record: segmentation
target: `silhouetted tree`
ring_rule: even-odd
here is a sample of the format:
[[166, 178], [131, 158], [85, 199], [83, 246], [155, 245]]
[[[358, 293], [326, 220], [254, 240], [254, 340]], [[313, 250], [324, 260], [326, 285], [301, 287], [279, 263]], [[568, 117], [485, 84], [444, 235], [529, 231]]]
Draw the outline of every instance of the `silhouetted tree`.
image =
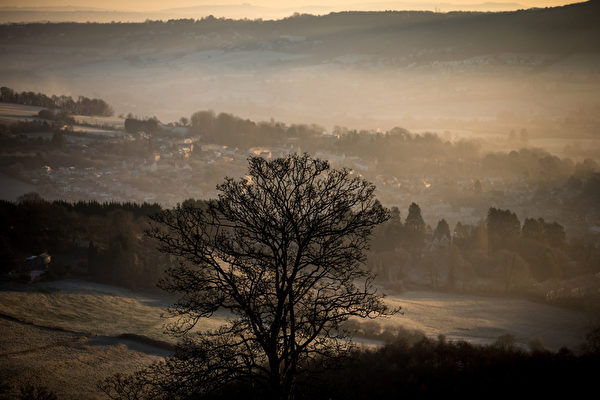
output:
[[584, 349], [588, 352], [593, 354], [600, 355], [600, 326], [596, 326], [586, 334], [586, 341], [584, 345]]
[[434, 238], [441, 240], [445, 236], [449, 243], [450, 239], [451, 241], [450, 229], [448, 224], [445, 219], [441, 219], [438, 223], [436, 228], [434, 232]]
[[405, 221], [405, 228], [412, 232], [416, 232], [425, 233], [425, 223], [421, 215], [421, 208], [414, 202], [410, 205], [407, 217]]
[[549, 245], [553, 247], [563, 247], [566, 243], [566, 234], [563, 226], [555, 222], [550, 223], [545, 222], [543, 218], [533, 219], [528, 217], [524, 222], [522, 230], [522, 236], [525, 238], [533, 239]]
[[389, 251], [395, 251], [399, 243], [401, 237], [403, 226], [399, 210], [397, 207], [393, 207], [390, 211], [390, 220], [376, 228], [374, 232], [374, 237], [372, 241], [372, 250], [377, 253]]
[[[291, 399], [297, 376], [314, 356], [335, 356], [348, 347], [348, 342], [339, 340], [344, 337], [339, 325], [351, 316], [370, 317], [390, 313], [372, 286], [372, 275], [362, 268], [372, 229], [390, 217], [374, 196], [374, 186], [361, 178], [351, 176], [349, 171], [332, 169], [327, 162], [304, 155], [291, 155], [271, 161], [258, 157], [249, 158], [249, 179], [234, 180], [228, 177], [219, 187], [219, 199], [203, 204], [187, 203], [154, 217], [157, 223], [149, 234], [160, 242], [160, 249], [179, 258], [182, 264], [167, 271], [168, 277], [161, 285], [165, 290], [183, 295], [170, 311], [179, 321], [170, 327], [171, 334], [183, 337], [184, 341], [178, 353], [149, 373], [159, 377], [158, 384], [168, 398], [198, 397], [222, 387], [226, 383], [251, 383], [256, 387], [262, 387], [275, 399]], [[200, 317], [210, 317], [219, 309], [227, 310], [235, 317], [216, 331], [191, 334]]]
[[515, 287], [524, 286], [531, 283], [531, 274], [527, 264], [517, 253], [506, 250], [501, 250], [496, 253], [493, 259], [493, 263], [496, 269], [495, 273], [497, 280], [503, 282], [505, 294], [511, 292]]
[[159, 125], [159, 120], [155, 117], [143, 120], [135, 118], [132, 116], [128, 116], [124, 122], [124, 127], [127, 132], [132, 133], [137, 133], [142, 131], [148, 133], [155, 133], [160, 130]]
[[550, 246], [555, 247], [563, 247], [566, 243], [566, 234], [563, 226], [555, 222], [550, 223], [544, 223], [544, 235], [547, 242]]
[[522, 230], [522, 236], [525, 238], [536, 239], [534, 240], [542, 241], [544, 238], [544, 220], [541, 218], [537, 219], [531, 218], [526, 218], [523, 225]]
[[400, 212], [398, 207], [393, 206], [390, 211], [390, 219], [388, 223], [389, 228], [387, 234], [391, 236], [393, 242], [396, 244], [399, 239], [402, 232], [403, 226]]
[[520, 223], [515, 213], [514, 213], [509, 210], [503, 210], [492, 207], [488, 210], [488, 215], [486, 220], [488, 233], [490, 242], [490, 250], [495, 251], [502, 249], [508, 249], [513, 248], [521, 230]]
[[206, 138], [213, 139], [215, 134], [215, 122], [216, 116], [213, 111], [200, 111], [193, 114], [190, 119], [191, 127], [192, 131], [197, 134], [204, 136]]
[[421, 214], [421, 209], [414, 201], [409, 207], [408, 214], [404, 226], [404, 231], [406, 240], [414, 259], [419, 257], [424, 244], [424, 240], [426, 231], [426, 226]]

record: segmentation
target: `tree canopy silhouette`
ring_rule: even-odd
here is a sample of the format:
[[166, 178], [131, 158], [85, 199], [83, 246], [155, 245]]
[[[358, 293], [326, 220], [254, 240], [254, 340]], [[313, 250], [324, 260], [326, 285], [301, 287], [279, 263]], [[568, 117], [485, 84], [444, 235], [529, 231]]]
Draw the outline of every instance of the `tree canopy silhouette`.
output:
[[[374, 317], [394, 312], [385, 306], [372, 284], [373, 276], [362, 267], [372, 229], [389, 218], [389, 213], [374, 197], [375, 186], [345, 169], [331, 169], [329, 163], [306, 155], [289, 155], [270, 161], [257, 157], [250, 157], [248, 175], [239, 181], [228, 177], [219, 187], [218, 199], [207, 202], [188, 201], [172, 210], [167, 210], [154, 217], [156, 223], [149, 233], [160, 242], [160, 250], [180, 258], [181, 264], [167, 271], [168, 277], [160, 284], [164, 289], [182, 296], [170, 310], [178, 322], [169, 327], [171, 333], [184, 339], [175, 356], [167, 360], [160, 386], [172, 397], [200, 397], [220, 388], [225, 384], [247, 383], [273, 398], [292, 399], [296, 379], [310, 360], [317, 356], [336, 356], [350, 345], [339, 325], [352, 316]], [[194, 329], [200, 318], [212, 316], [218, 310], [226, 310], [231, 316], [228, 322], [215, 331], [203, 332]]]

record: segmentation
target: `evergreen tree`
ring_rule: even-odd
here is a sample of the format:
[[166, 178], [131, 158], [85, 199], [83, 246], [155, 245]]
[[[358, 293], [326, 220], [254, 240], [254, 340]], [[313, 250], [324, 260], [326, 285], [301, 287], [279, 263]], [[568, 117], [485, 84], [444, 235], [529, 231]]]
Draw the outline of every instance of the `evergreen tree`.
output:
[[405, 219], [404, 230], [405, 236], [409, 251], [412, 255], [414, 260], [420, 258], [421, 251], [424, 245], [424, 241], [426, 230], [426, 225], [421, 215], [421, 208], [414, 202], [410, 205], [406, 221]]
[[487, 220], [486, 220], [490, 243], [491, 250], [494, 252], [501, 249], [510, 249], [514, 247], [519, 236], [521, 229], [520, 222], [515, 213], [514, 213], [509, 210], [502, 210], [491, 207], [488, 212]]
[[438, 223], [436, 228], [434, 232], [434, 238], [440, 240], [444, 237], [446, 237], [449, 242], [451, 240], [450, 229], [448, 224], [446, 220], [445, 219], [441, 219]]
[[405, 229], [411, 233], [415, 233], [424, 234], [426, 225], [421, 215], [421, 208], [414, 202], [410, 205], [407, 217], [405, 221]]

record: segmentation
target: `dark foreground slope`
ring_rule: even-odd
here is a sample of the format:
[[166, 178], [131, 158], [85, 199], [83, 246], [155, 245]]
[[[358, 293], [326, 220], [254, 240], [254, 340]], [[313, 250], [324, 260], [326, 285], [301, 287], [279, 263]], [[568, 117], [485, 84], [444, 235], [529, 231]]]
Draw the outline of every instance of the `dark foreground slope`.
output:
[[557, 398], [561, 396], [575, 397], [579, 394], [591, 393], [596, 384], [595, 372], [600, 364], [600, 356], [589, 353], [578, 356], [566, 349], [553, 353], [539, 349], [529, 352], [515, 349], [501, 340], [493, 346], [476, 346], [462, 342], [449, 343], [424, 339], [411, 342], [405, 338], [382, 348], [356, 353], [336, 371], [326, 371], [312, 378], [306, 388], [306, 398], [324, 399], [409, 398], [498, 398], [520, 395], [536, 398]]
[[[529, 396], [533, 398], [572, 398], [595, 392], [596, 372], [600, 362], [598, 352], [588, 351], [577, 355], [565, 348], [555, 353], [544, 350], [542, 346], [533, 345], [530, 352], [516, 349], [512, 346], [510, 337], [502, 337], [496, 344], [489, 346], [477, 346], [462, 342], [446, 342], [442, 337], [438, 340], [427, 339], [417, 334], [408, 334], [385, 346], [372, 349], [360, 349], [341, 360], [325, 365], [318, 360], [308, 367], [297, 382], [294, 399], [389, 399], [402, 398], [416, 399], [425, 398], [508, 398], [516, 396]], [[269, 398], [268, 393], [262, 392], [259, 386], [233, 382], [217, 389], [217, 393], [204, 397], [212, 399], [245, 398]], [[123, 381], [116, 380], [108, 381], [105, 390], [118, 399], [126, 399], [129, 393], [143, 394], [148, 387], [143, 374], [131, 380]], [[183, 381], [181, 387], [186, 388]]]

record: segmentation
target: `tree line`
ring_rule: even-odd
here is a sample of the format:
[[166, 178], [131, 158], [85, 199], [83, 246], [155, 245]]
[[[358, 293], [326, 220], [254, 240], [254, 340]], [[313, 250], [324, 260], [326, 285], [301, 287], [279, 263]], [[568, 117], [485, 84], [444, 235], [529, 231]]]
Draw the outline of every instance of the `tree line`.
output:
[[600, 254], [591, 242], [573, 240], [569, 243], [563, 226], [559, 223], [546, 221], [542, 218], [526, 218], [522, 223], [512, 210], [490, 207], [486, 216], [476, 224], [457, 222], [452, 230], [445, 219], [439, 220], [434, 230], [427, 226], [416, 203], [412, 203], [403, 222], [398, 208], [391, 208], [392, 218], [377, 229], [372, 244], [369, 264], [379, 275], [381, 279], [389, 281], [410, 281], [410, 271], [420, 270], [422, 281], [432, 287], [456, 290], [485, 291], [528, 294], [534, 283], [553, 279], [560, 280], [598, 272]]
[[1, 272], [5, 274], [22, 266], [25, 257], [48, 252], [51, 256], [50, 272], [56, 272], [57, 277], [69, 273], [98, 282], [133, 288], [155, 288], [157, 282], [170, 262], [168, 258], [160, 254], [151, 240], [144, 235], [148, 215], [154, 215], [162, 209], [158, 204], [144, 204], [114, 202], [100, 203], [95, 201], [87, 202], [46, 201], [34, 192], [21, 197], [17, 203], [4, 201], [0, 202], [0, 216], [4, 222], [0, 228], [0, 258]]
[[[522, 224], [514, 212], [493, 207], [489, 208], [487, 216], [476, 224], [457, 223], [453, 228], [442, 218], [433, 229], [424, 222], [419, 205], [412, 203], [404, 220], [398, 207], [392, 207], [389, 220], [376, 228], [371, 242], [367, 265], [382, 281], [411, 283], [410, 271], [420, 270], [421, 282], [433, 288], [449, 290], [488, 291], [499, 293], [526, 294], [534, 283], [555, 279], [566, 279], [597, 271], [600, 254], [592, 244], [584, 241], [567, 241], [565, 230], [562, 225], [539, 218], [526, 218]], [[158, 263], [158, 253], [144, 233], [148, 217], [163, 210], [158, 204], [47, 201], [34, 194], [27, 194], [16, 203], [4, 201], [0, 203], [0, 213], [5, 223], [0, 233], [0, 256], [4, 273], [18, 266], [24, 257], [46, 251], [58, 256], [57, 260], [69, 258], [68, 264], [75, 270], [84, 270], [84, 275], [90, 279], [127, 287], [153, 287], [165, 268]], [[75, 260], [71, 257], [60, 257], [71, 253], [76, 255]], [[182, 204], [199, 202], [191, 199]]]
[[207, 142], [242, 148], [265, 145], [281, 144], [289, 139], [294, 138], [304, 144], [313, 139], [321, 136], [324, 130], [316, 125], [288, 125], [272, 120], [268, 122], [256, 122], [226, 113], [217, 114], [212, 111], [198, 111], [190, 117], [190, 134], [199, 135]]
[[70, 96], [61, 95], [59, 96], [55, 95], [49, 96], [45, 94], [28, 91], [19, 92], [7, 87], [0, 87], [0, 102], [14, 103], [23, 105], [43, 107], [51, 109], [59, 109], [64, 112], [71, 114], [93, 116], [113, 116], [113, 110], [111, 106], [102, 99], [92, 98], [88, 98], [84, 96], [78, 96], [76, 101]]
[[[449, 141], [434, 133], [412, 133], [400, 127], [396, 127], [384, 132], [369, 130], [358, 130], [337, 126], [331, 131], [331, 135], [324, 135], [326, 129], [313, 124], [295, 124], [289, 125], [275, 120], [259, 122], [226, 113], [205, 110], [194, 113], [189, 119], [182, 117], [185, 123], [180, 125], [188, 128], [187, 136], [200, 136], [202, 142], [219, 144], [242, 149], [264, 146], [296, 146], [310, 153], [327, 151], [343, 157], [356, 157], [369, 164], [369, 170], [393, 177], [401, 171], [404, 178], [429, 176], [435, 177], [448, 188], [443, 189], [447, 198], [455, 194], [451, 192], [456, 185], [446, 183], [458, 177], [495, 175], [502, 179], [518, 179], [530, 182], [547, 181], [575, 176], [581, 179], [600, 169], [597, 162], [590, 158], [579, 161], [553, 155], [542, 149], [524, 148], [507, 152], [496, 152], [482, 153], [481, 144], [474, 140]], [[143, 119], [130, 117], [126, 122], [125, 129], [131, 133], [141, 130], [151, 133], [160, 133], [157, 118]]]

